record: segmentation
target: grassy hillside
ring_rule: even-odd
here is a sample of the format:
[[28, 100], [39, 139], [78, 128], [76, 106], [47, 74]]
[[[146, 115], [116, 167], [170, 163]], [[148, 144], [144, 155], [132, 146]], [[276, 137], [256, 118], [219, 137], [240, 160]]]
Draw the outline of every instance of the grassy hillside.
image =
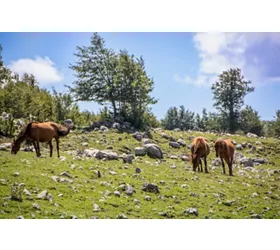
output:
[[[34, 152], [19, 151], [18, 155], [11, 155], [9, 149], [0, 151], [0, 198], [1, 202], [0, 213], [0, 218], [15, 218], [19, 217], [30, 218], [114, 218], [232, 218], [280, 218], [280, 168], [280, 149], [279, 140], [268, 138], [249, 138], [241, 136], [229, 136], [238, 144], [246, 142], [256, 147], [255, 152], [247, 147], [237, 151], [246, 157], [267, 159], [266, 163], [251, 167], [245, 167], [236, 161], [233, 170], [234, 177], [230, 177], [226, 166], [227, 175], [222, 175], [222, 167], [211, 165], [216, 155], [211, 143], [211, 152], [208, 160], [209, 174], [197, 172], [193, 173], [190, 162], [181, 160], [181, 155], [190, 153], [189, 145], [193, 137], [202, 134], [193, 132], [160, 131], [156, 130], [152, 132], [153, 140], [164, 151], [164, 160], [154, 159], [148, 156], [136, 157], [131, 164], [124, 163], [122, 159], [114, 160], [101, 160], [91, 157], [85, 157], [81, 154], [84, 149], [91, 148], [103, 150], [107, 148], [121, 155], [130, 151], [134, 154], [135, 147], [142, 147], [142, 142], [138, 141], [130, 134], [111, 130], [107, 132], [96, 131], [92, 132], [84, 132], [73, 131], [66, 137], [61, 139], [60, 147], [61, 159], [57, 158], [55, 142], [53, 157], [49, 158], [49, 148], [45, 145], [41, 145], [42, 157], [37, 158]], [[169, 139], [162, 138], [162, 132], [177, 139], [182, 138], [188, 146], [176, 149], [169, 146]], [[144, 183], [151, 183], [157, 185], [159, 193], [149, 192], [142, 190]], [[204, 136], [211, 141], [217, 138], [215, 134], [205, 133]], [[0, 143], [9, 142], [8, 138], [2, 138]]]

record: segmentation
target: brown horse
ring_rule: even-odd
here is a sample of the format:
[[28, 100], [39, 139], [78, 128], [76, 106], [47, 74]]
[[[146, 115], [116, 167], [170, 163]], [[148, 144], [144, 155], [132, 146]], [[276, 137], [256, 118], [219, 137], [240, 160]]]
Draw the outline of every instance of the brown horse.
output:
[[198, 171], [203, 172], [203, 170], [201, 158], [204, 158], [205, 172], [206, 173], [208, 173], [207, 164], [207, 156], [208, 156], [210, 152], [210, 148], [207, 139], [206, 139], [202, 137], [195, 137], [192, 143], [191, 150], [191, 158], [193, 166], [193, 171], [196, 171], [197, 166], [198, 167]]
[[11, 148], [11, 154], [15, 154], [19, 151], [21, 143], [25, 140], [28, 139], [33, 143], [34, 149], [35, 147], [37, 157], [40, 157], [41, 155], [40, 151], [39, 142], [46, 142], [49, 144], [50, 150], [50, 157], [52, 157], [53, 149], [52, 143], [52, 139], [55, 138], [57, 147], [57, 153], [58, 157], [60, 157], [59, 152], [59, 137], [61, 137], [65, 136], [69, 133], [71, 128], [70, 126], [67, 128], [63, 126], [53, 122], [45, 122], [41, 123], [37, 122], [30, 122], [18, 135], [16, 140], [13, 140], [13, 142]]
[[215, 143], [215, 145], [216, 157], [220, 157], [220, 158], [222, 162], [223, 172], [223, 174], [226, 174], [225, 169], [224, 162], [223, 160], [224, 158], [229, 168], [229, 175], [232, 176], [233, 176], [232, 170], [233, 158], [235, 149], [234, 145], [230, 139], [217, 139]]

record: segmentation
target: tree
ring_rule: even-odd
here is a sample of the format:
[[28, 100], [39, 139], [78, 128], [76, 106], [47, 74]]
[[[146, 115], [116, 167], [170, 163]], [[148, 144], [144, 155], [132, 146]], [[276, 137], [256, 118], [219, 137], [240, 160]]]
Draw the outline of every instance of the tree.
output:
[[245, 108], [246, 109], [241, 110], [240, 115], [240, 122], [239, 120], [241, 130], [242, 130], [246, 133], [250, 132], [258, 135], [258, 136], [262, 135], [262, 133], [263, 127], [259, 116], [257, 111], [253, 110], [253, 108], [252, 107], [247, 105]]
[[239, 111], [244, 103], [244, 97], [249, 93], [254, 91], [254, 87], [250, 87], [252, 81], [245, 81], [240, 69], [236, 68], [237, 69], [230, 69], [227, 71], [223, 71], [219, 76], [219, 81], [218, 81], [212, 85], [211, 89], [213, 93], [215, 102], [214, 105], [219, 111], [224, 113], [228, 118], [229, 124], [228, 128], [230, 133], [234, 133], [238, 127], [238, 119]]
[[74, 87], [67, 86], [77, 101], [94, 101], [102, 105], [106, 104], [112, 111], [113, 118], [120, 115], [130, 122], [136, 127], [143, 127], [144, 113], [148, 111], [148, 106], [157, 102], [150, 94], [153, 89], [154, 83], [152, 79], [148, 77], [145, 68], [145, 64], [143, 58], [135, 58], [134, 55], [129, 55], [126, 50], [122, 50], [118, 53], [111, 49], [105, 48], [105, 41], [95, 32], [91, 38], [90, 46], [77, 47], [77, 53], [74, 54], [78, 59], [74, 65], [70, 64], [70, 68], [74, 71], [76, 78], [74, 82]]
[[117, 114], [116, 99], [116, 93], [117, 95], [114, 79], [116, 75], [117, 57], [116, 53], [112, 50], [105, 48], [105, 41], [95, 32], [91, 38], [90, 44], [88, 47], [84, 46], [83, 47], [77, 46], [77, 53], [74, 54], [78, 59], [75, 65], [70, 64], [70, 68], [73, 70], [76, 77], [76, 81], [74, 81], [74, 88], [67, 86], [74, 95], [76, 101], [94, 101], [101, 105], [108, 102], [112, 104], [114, 116]]

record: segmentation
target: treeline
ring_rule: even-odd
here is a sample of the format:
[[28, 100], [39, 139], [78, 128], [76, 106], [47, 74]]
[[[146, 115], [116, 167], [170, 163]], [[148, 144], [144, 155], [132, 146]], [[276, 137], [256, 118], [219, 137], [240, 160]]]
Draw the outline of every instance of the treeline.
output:
[[[97, 33], [93, 33], [89, 46], [77, 46], [75, 54], [77, 59], [75, 63], [69, 65], [75, 75], [75, 80], [71, 85], [67, 86], [69, 91], [65, 93], [57, 93], [54, 88], [51, 92], [39, 87], [36, 77], [27, 73], [20, 77], [4, 66], [1, 54], [2, 49], [0, 44], [0, 112], [7, 112], [15, 118], [27, 118], [31, 116], [38, 121], [45, 121], [50, 120], [62, 123], [65, 119], [72, 119], [76, 125], [87, 126], [96, 121], [129, 122], [134, 128], [143, 129], [162, 126], [166, 129], [171, 129], [211, 131], [237, 133], [241, 134], [250, 132], [258, 135], [273, 136], [280, 136], [280, 111], [276, 112], [275, 119], [271, 121], [261, 121], [257, 111], [250, 106], [245, 105], [244, 99], [247, 94], [254, 92], [251, 81], [245, 80], [240, 69], [231, 69], [224, 71], [218, 76], [218, 80], [211, 87], [216, 112], [210, 112], [204, 108], [201, 115], [190, 111], [183, 106], [169, 108], [163, 120], [159, 122], [150, 109], [158, 100], [150, 95], [154, 88], [154, 80], [147, 74], [143, 57], [137, 57], [125, 50], [116, 51], [106, 47], [105, 41]], [[97, 113], [81, 111], [77, 105], [77, 101], [93, 101], [105, 107]], [[1, 131], [1, 118], [0, 120], [0, 133]]]

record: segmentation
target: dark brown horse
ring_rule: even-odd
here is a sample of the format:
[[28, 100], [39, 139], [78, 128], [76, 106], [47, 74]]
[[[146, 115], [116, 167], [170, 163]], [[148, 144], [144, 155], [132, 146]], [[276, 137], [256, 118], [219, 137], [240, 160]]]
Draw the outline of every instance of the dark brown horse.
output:
[[223, 160], [224, 158], [229, 168], [229, 175], [232, 176], [233, 176], [232, 170], [233, 160], [234, 153], [235, 149], [234, 145], [230, 139], [217, 139], [215, 143], [215, 145], [216, 157], [220, 157], [221, 161], [222, 161], [223, 173], [224, 174], [226, 174], [225, 169], [224, 162]]
[[53, 149], [52, 143], [52, 139], [55, 138], [57, 147], [57, 153], [58, 157], [60, 157], [59, 152], [59, 137], [62, 137], [67, 135], [72, 127], [70, 126], [67, 128], [63, 126], [53, 122], [45, 122], [41, 123], [37, 122], [31, 122], [18, 134], [17, 139], [13, 141], [11, 148], [11, 154], [15, 154], [19, 151], [21, 143], [28, 138], [30, 142], [31, 141], [36, 151], [36, 155], [39, 157], [41, 156], [39, 142], [46, 142], [49, 144], [50, 148], [50, 157], [52, 157]]
[[196, 171], [197, 166], [198, 167], [198, 171], [203, 172], [203, 170], [201, 158], [204, 158], [205, 172], [206, 173], [208, 173], [207, 164], [207, 156], [208, 156], [210, 152], [210, 148], [208, 142], [205, 138], [201, 137], [195, 137], [192, 143], [191, 150], [191, 158], [193, 166], [193, 171]]

